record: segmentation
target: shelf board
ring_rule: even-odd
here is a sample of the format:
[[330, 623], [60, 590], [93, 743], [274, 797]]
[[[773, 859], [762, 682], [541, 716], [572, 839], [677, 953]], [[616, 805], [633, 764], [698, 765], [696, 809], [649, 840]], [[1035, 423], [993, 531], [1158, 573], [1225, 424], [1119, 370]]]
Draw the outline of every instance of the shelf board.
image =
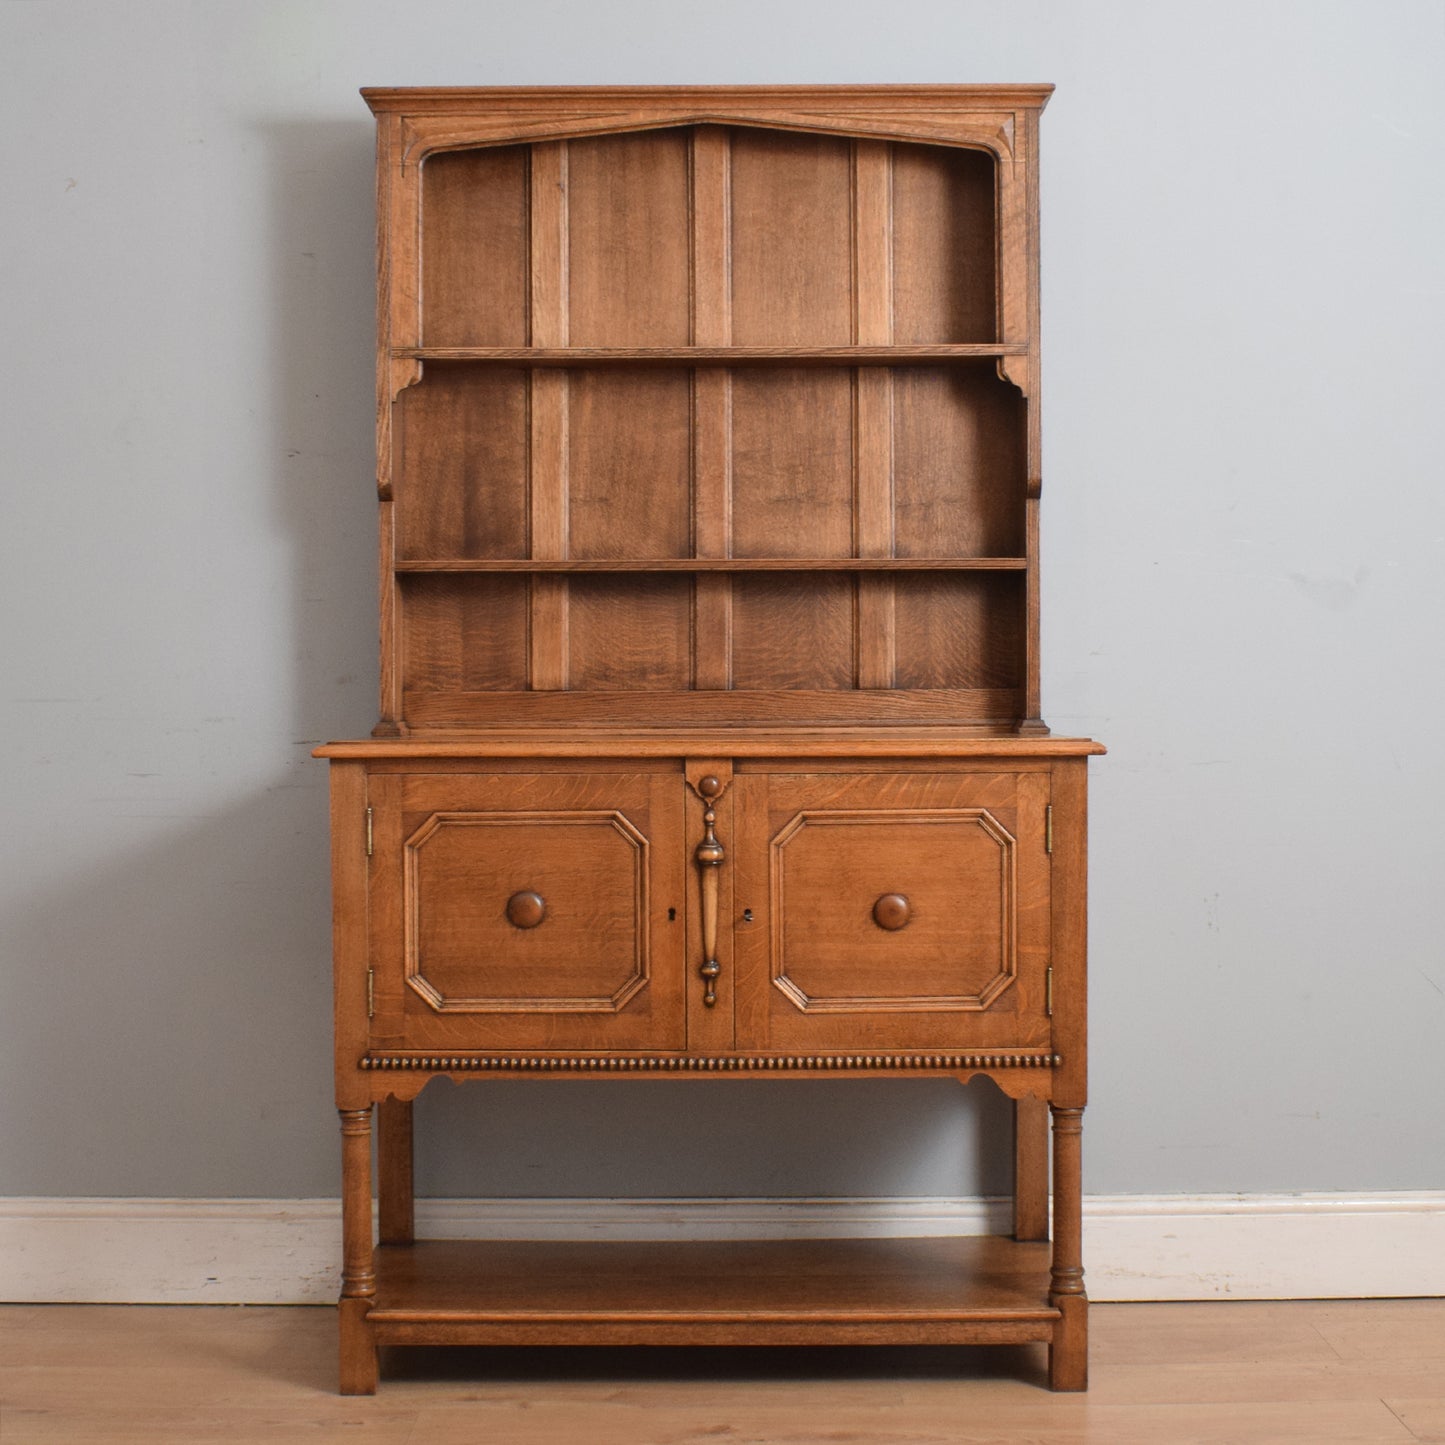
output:
[[1050, 1245], [995, 1237], [685, 1242], [436, 1242], [380, 1246], [375, 1253], [377, 1286], [367, 1323], [380, 1344], [1004, 1343], [1049, 1340], [1059, 1313], [1048, 1300]]
[[1102, 755], [1104, 746], [1086, 738], [971, 732], [954, 725], [839, 724], [820, 726], [726, 724], [722, 726], [695, 723], [683, 728], [611, 723], [600, 724], [584, 732], [564, 725], [521, 727], [504, 724], [448, 732], [437, 730], [402, 737], [385, 736], [330, 742], [314, 750], [313, 756], [336, 760], [395, 761], [407, 766], [439, 759], [474, 762], [495, 758], [612, 757], [633, 758], [734, 756], [738, 758], [821, 757], [907, 759], [1006, 760], [1014, 766], [1037, 759]]
[[396, 573], [619, 573], [774, 572], [825, 571], [857, 572], [946, 571], [1026, 571], [1028, 563], [1025, 557], [971, 557], [967, 558], [840, 558], [834, 559], [746, 558], [578, 559], [404, 559], [394, 563]]
[[874, 365], [897, 366], [1028, 355], [1029, 345], [1025, 342], [998, 343], [816, 346], [559, 347], [423, 347], [394, 349], [391, 354], [398, 359], [477, 362], [527, 367], [651, 366], [835, 365], [840, 366]]

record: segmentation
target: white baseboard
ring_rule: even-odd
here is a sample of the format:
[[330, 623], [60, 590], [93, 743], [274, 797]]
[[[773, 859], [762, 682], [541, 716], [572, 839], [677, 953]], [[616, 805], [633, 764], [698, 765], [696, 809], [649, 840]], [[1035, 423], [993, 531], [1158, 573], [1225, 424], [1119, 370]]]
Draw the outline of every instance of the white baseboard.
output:
[[[1098, 1301], [1445, 1296], [1445, 1192], [1321, 1195], [1091, 1196], [1085, 1199], [1085, 1260], [1090, 1297]], [[339, 1206], [336, 1200], [205, 1200], [0, 1198], [0, 1300], [20, 1302], [313, 1304], [334, 1302], [338, 1285]], [[599, 1200], [423, 1200], [417, 1206], [418, 1233], [424, 1237], [583, 1239], [734, 1239], [965, 1235], [1008, 1230], [1008, 1202], [992, 1199], [889, 1198], [885, 1199]]]

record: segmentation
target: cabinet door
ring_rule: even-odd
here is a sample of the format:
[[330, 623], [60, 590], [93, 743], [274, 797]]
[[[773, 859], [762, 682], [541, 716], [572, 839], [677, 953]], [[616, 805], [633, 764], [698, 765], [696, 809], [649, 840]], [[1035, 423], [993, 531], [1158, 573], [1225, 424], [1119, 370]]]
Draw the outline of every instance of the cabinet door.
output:
[[739, 1048], [797, 1051], [1044, 1047], [1050, 1040], [1046, 990], [1049, 942], [1049, 873], [1045, 834], [1048, 772], [1000, 773], [765, 773], [737, 778], [736, 1011]]
[[371, 778], [374, 849], [371, 878], [372, 964], [375, 973], [372, 1047], [408, 1050], [620, 1050], [681, 1048], [685, 1040], [682, 967], [685, 871], [680, 780], [674, 775], [559, 772], [554, 774], [384, 774]]

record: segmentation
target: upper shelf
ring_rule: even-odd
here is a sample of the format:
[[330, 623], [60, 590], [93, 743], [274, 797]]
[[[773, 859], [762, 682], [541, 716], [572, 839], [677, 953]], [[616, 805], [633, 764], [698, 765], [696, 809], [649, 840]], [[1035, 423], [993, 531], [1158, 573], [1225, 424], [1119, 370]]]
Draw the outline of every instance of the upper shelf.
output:
[[862, 365], [894, 366], [1028, 355], [1027, 342], [882, 345], [788, 346], [558, 347], [440, 346], [395, 349], [392, 354], [400, 359], [489, 363], [529, 367], [586, 367], [612, 365], [710, 365], [727, 366], [780, 364], [857, 366]]

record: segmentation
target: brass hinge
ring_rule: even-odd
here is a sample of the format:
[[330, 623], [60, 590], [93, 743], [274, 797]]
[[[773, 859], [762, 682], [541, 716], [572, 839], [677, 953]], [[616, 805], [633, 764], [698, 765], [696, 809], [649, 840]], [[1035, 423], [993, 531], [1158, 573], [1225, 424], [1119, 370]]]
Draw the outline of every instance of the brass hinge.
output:
[[1045, 820], [1044, 840], [1046, 854], [1052, 854], [1053, 848], [1053, 818], [1052, 805], [1046, 805], [1044, 812]]
[[367, 971], [367, 1015], [368, 1019], [374, 1018], [375, 1010], [375, 990], [374, 986], [375, 978], [374, 968], [369, 967]]
[[1053, 969], [1050, 965], [1046, 970], [1045, 983], [1045, 1000], [1046, 1016], [1053, 1017]]
[[373, 810], [369, 805], [365, 811], [365, 850], [368, 857], [373, 856], [374, 847]]

